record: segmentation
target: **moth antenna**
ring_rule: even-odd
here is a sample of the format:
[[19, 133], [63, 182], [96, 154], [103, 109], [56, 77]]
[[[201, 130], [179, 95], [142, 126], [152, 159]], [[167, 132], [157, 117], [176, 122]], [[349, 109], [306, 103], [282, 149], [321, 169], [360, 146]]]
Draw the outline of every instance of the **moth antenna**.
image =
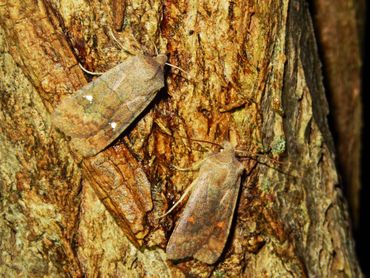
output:
[[[257, 158], [263, 158], [264, 158], [279, 164], [282, 165], [286, 163], [279, 161], [275, 159], [269, 158], [269, 157], [257, 154], [253, 154], [251, 155], [243, 155], [247, 158], [255, 161], [278, 172], [291, 177], [295, 178], [299, 178], [299, 176], [296, 176], [286, 172], [276, 167], [269, 165], [269, 164], [258, 159]], [[244, 151], [239, 150], [235, 150], [235, 152], [243, 153]], [[251, 156], [256, 156], [256, 158], [255, 157], [253, 157]]]
[[164, 214], [158, 217], [158, 219], [162, 218], [166, 216], [170, 213], [183, 201], [187, 194], [189, 194], [189, 193], [193, 187], [195, 183], [194, 181], [193, 181], [190, 186], [186, 189], [178, 201]]
[[176, 170], [179, 171], [195, 171], [198, 169], [196, 168], [191, 167], [189, 168], [182, 168], [177, 166], [173, 164], [170, 165]]
[[135, 55], [135, 54], [126, 49], [116, 37], [113, 32], [112, 29], [109, 28], [109, 35], [116, 43], [121, 49], [122, 50], [133, 56]]
[[165, 64], [169, 66], [179, 70], [184, 73], [188, 76], [190, 74], [181, 68], [170, 63], [166, 62]]
[[240, 150], [235, 150], [236, 153], [240, 153], [237, 155], [242, 156], [243, 156], [253, 159], [255, 159], [250, 156], [254, 156], [260, 158], [264, 158], [269, 160], [275, 163], [282, 165], [285, 163], [283, 162], [282, 162], [276, 159], [271, 158], [265, 155], [259, 154], [246, 154], [245, 155], [246, 151]]
[[152, 42], [155, 49], [156, 54], [158, 57], [159, 54], [158, 49], [154, 43]]
[[[177, 66], [167, 62], [164, 64], [167, 65], [171, 67], [179, 70], [188, 76], [190, 74], [181, 68]], [[152, 42], [153, 45], [157, 56], [159, 55], [158, 49], [154, 43]], [[186, 79], [188, 79], [187, 76]]]
[[172, 167], [178, 171], [196, 171], [200, 169], [200, 167], [207, 158], [205, 158], [195, 163], [193, 163], [193, 165], [191, 167], [187, 168], [182, 168], [175, 165], [171, 164]]
[[158, 56], [160, 54], [158, 50], [158, 49], [153, 41], [150, 41], [153, 46], [155, 50], [155, 55]]
[[205, 140], [199, 139], [189, 139], [196, 142], [207, 143], [218, 147], [222, 149], [224, 148], [224, 146], [220, 144], [213, 142]]
[[[247, 158], [255, 161], [265, 166], [273, 169], [281, 173], [292, 177], [297, 178], [299, 178], [293, 175], [292, 175], [281, 170], [268, 164], [269, 163], [264, 162], [257, 158], [263, 158], [278, 164], [282, 165], [286, 164], [285, 163], [272, 158], [265, 156], [267, 155], [255, 154], [246, 154], [246, 151], [240, 150], [235, 149], [235, 151], [236, 155], [241, 156], [247, 157]], [[183, 136], [176, 136], [178, 137], [187, 139], [193, 141], [197, 142], [206, 143], [217, 146], [222, 149], [224, 149], [224, 146], [220, 144], [213, 142], [205, 140], [188, 138]]]
[[174, 136], [176, 137], [190, 140], [191, 141], [203, 143], [207, 143], [218, 147], [222, 149], [224, 148], [223, 145], [213, 142], [205, 140], [199, 139], [187, 138], [189, 137], [182, 136], [178, 135], [180, 136]]
[[79, 67], [86, 73], [90, 75], [96, 75], [96, 76], [104, 74], [105, 73], [99, 72], [92, 72], [83, 67], [79, 62]]

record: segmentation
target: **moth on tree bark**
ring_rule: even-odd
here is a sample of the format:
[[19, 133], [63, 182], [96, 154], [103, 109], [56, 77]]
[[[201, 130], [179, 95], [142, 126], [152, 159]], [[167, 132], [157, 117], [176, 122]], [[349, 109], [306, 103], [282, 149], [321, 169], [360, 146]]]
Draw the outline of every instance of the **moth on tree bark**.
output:
[[[347, 212], [342, 196], [334, 163], [334, 149], [327, 121], [328, 110], [324, 93], [315, 39], [307, 6], [304, 1], [274, 1], [257, 3], [241, 1], [201, 2], [191, 5], [186, 2], [170, 3], [159, 1], [126, 2], [122, 31], [114, 34], [131, 53], [143, 48], [154, 53], [154, 45], [169, 55], [170, 62], [189, 72], [187, 77], [173, 69], [165, 75], [167, 87], [133, 125], [107, 151], [116, 159], [127, 159], [118, 151], [125, 146], [150, 180], [153, 208], [148, 214], [144, 207], [145, 220], [143, 247], [139, 250], [130, 243], [122, 229], [103, 205], [72, 158], [65, 140], [51, 127], [49, 115], [65, 96], [73, 94], [87, 82], [78, 66], [78, 60], [92, 70], [103, 71], [111, 68], [127, 57], [127, 53], [118, 49], [108, 34], [114, 27], [112, 6], [104, 3], [72, 2], [55, 3], [51, 1], [13, 1], [0, 5], [2, 46], [2, 70], [1, 127], [3, 131], [1, 153], [7, 159], [1, 172], [4, 177], [1, 226], [4, 227], [1, 241], [4, 258], [0, 273], [58, 276], [63, 272], [75, 276], [102, 274], [119, 276], [180, 277], [188, 274], [201, 277], [213, 275], [257, 277], [263, 276], [362, 276], [354, 253]], [[242, 161], [247, 173], [243, 177], [234, 221], [224, 253], [216, 264], [208, 265], [192, 259], [175, 264], [166, 259], [164, 249], [181, 212], [180, 208], [169, 217], [157, 220], [178, 198], [197, 174], [177, 172], [170, 165], [186, 167], [203, 158], [213, 148], [194, 143], [189, 139], [199, 139], [222, 143], [225, 139], [244, 147], [252, 153], [262, 152], [284, 162], [283, 170], [301, 178], [295, 179], [253, 161]], [[97, 180], [104, 178], [105, 172], [95, 172]]]

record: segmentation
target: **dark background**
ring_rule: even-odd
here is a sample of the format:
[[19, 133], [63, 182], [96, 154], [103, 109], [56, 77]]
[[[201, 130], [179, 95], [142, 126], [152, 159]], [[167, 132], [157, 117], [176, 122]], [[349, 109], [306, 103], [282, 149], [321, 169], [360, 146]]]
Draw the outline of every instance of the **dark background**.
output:
[[369, 10], [369, 4], [366, 13], [366, 17], [367, 21], [364, 29], [365, 40], [364, 38], [363, 55], [364, 59], [362, 75], [363, 79], [362, 91], [363, 113], [363, 121], [362, 160], [362, 186], [360, 200], [360, 218], [359, 227], [354, 232], [358, 257], [364, 274], [368, 277], [370, 277], [370, 241], [369, 216], [368, 212], [370, 207], [370, 192], [369, 187], [370, 173], [370, 169], [367, 163], [369, 163], [370, 152], [370, 148], [369, 144], [370, 140], [370, 118], [368, 109], [370, 109], [370, 98], [369, 94], [370, 88], [369, 76], [370, 66], [370, 57], [369, 53], [370, 45], [369, 35], [368, 35], [370, 24], [369, 19], [370, 15]]
[[[359, 222], [357, 227], [352, 227], [353, 234], [355, 239], [356, 246], [356, 250], [361, 269], [366, 277], [370, 277], [370, 229], [368, 224], [370, 224], [370, 219], [368, 211], [370, 210], [370, 190], [369, 186], [370, 178], [370, 167], [368, 166], [370, 155], [370, 110], [370, 88], [370, 39], [368, 33], [370, 30], [370, 1], [365, 1], [365, 5], [368, 5], [366, 11], [359, 11], [359, 13], [366, 13], [366, 21], [363, 30], [364, 29], [362, 51], [363, 62], [362, 75], [362, 91], [361, 91], [363, 110], [363, 123], [362, 134], [361, 183]], [[315, 0], [309, 0], [308, 3], [313, 19], [315, 18]], [[329, 112], [328, 119], [334, 141], [336, 141], [336, 133], [332, 124], [333, 120]], [[323, 64], [324, 86], [327, 91], [328, 87], [326, 83], [326, 74], [324, 65]], [[323, 50], [321, 47], [318, 39], [318, 48], [321, 59], [323, 62]], [[345, 188], [346, 184], [342, 184], [343, 188], [343, 193], [345, 194], [347, 190]], [[325, 93], [329, 99], [330, 93]], [[315, 30], [319, 26], [314, 26]], [[316, 31], [316, 36], [318, 36], [318, 31]], [[335, 1], [333, 1], [333, 5], [335, 5]], [[361, 18], [362, 14], [358, 16]]]

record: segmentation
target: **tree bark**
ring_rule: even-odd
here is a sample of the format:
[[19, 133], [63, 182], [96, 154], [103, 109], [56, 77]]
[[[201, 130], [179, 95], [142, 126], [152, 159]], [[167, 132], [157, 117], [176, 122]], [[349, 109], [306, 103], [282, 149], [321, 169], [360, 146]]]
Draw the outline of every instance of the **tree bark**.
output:
[[[0, 6], [1, 34], [1, 175], [1, 260], [0, 273], [10, 276], [47, 276], [184, 277], [188, 275], [198, 277], [218, 276], [223, 277], [307, 277], [362, 277], [356, 258], [346, 204], [343, 198], [334, 161], [335, 149], [327, 122], [328, 108], [323, 88], [321, 68], [309, 11], [304, 1], [266, 1], [258, 3], [241, 1], [190, 2], [132, 1], [87, 1], [3, 1]], [[170, 63], [184, 69], [188, 74], [170, 68], [166, 74], [167, 87], [130, 128], [108, 149], [99, 154], [108, 165], [105, 169], [94, 167], [96, 160], [74, 160], [68, 148], [68, 139], [51, 127], [49, 115], [60, 101], [87, 83], [78, 61], [92, 71], [105, 71], [126, 58], [129, 52], [155, 53], [155, 47], [168, 54]], [[180, 209], [166, 218], [158, 219], [177, 199], [198, 173], [177, 171], [171, 166], [189, 167], [215, 149], [210, 145], [190, 140], [197, 139], [220, 143], [226, 140], [250, 153], [262, 153], [282, 162], [277, 164], [266, 158], [260, 163], [250, 159], [242, 160], [245, 168], [235, 219], [224, 254], [216, 265], [207, 265], [192, 259], [176, 264], [166, 259], [164, 249], [175, 224], [181, 214]], [[137, 204], [133, 217], [128, 213], [133, 208], [128, 205], [116, 210], [124, 196], [111, 188], [102, 195], [97, 190], [104, 187], [108, 177], [116, 181], [133, 172], [136, 167], [142, 169], [150, 182], [151, 196], [134, 194], [123, 201]], [[121, 184], [131, 193], [135, 185], [130, 181]], [[116, 37], [125, 50], [120, 50], [110, 34], [113, 30]], [[154, 207], [148, 213], [148, 207], [139, 204], [152, 201]], [[112, 10], [118, 5], [126, 5], [118, 12]], [[123, 169], [126, 162], [136, 166]], [[113, 18], [125, 14], [120, 28], [122, 19]]]
[[362, 78], [362, 49], [364, 33], [364, 23], [365, 1], [350, 1], [344, 0], [338, 1], [333, 6], [331, 1], [323, 0], [315, 0], [314, 5], [315, 14], [314, 18], [324, 66], [325, 86], [329, 101], [329, 105], [332, 115], [332, 126], [336, 140], [335, 142], [339, 167], [354, 224], [357, 225], [359, 221], [359, 216], [361, 181], [361, 141], [362, 119], [362, 101], [361, 96]]

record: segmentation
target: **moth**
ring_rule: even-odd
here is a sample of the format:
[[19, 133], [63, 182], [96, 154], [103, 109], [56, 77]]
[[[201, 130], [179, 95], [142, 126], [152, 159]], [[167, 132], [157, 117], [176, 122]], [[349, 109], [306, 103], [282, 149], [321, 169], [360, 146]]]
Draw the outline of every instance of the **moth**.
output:
[[[170, 238], [166, 248], [167, 257], [172, 260], [177, 260], [191, 257], [208, 264], [214, 264], [219, 258], [222, 253], [228, 238], [237, 201], [241, 182], [241, 177], [244, 170], [243, 166], [237, 159], [235, 155], [235, 151], [231, 143], [225, 142], [223, 151], [212, 155], [201, 162], [199, 166], [199, 175], [192, 183], [179, 201], [183, 199], [187, 191], [193, 190], [191, 194], [184, 210]], [[167, 215], [174, 207], [166, 213]]]
[[95, 155], [110, 144], [136, 119], [155, 97], [157, 92], [164, 86], [164, 66], [167, 60], [167, 56], [163, 54], [153, 57], [140, 54], [141, 55], [132, 56], [108, 71], [72, 95], [61, 102], [52, 115], [52, 121], [54, 126], [70, 138], [70, 146], [73, 152], [77, 152], [83, 157], [90, 157]]

